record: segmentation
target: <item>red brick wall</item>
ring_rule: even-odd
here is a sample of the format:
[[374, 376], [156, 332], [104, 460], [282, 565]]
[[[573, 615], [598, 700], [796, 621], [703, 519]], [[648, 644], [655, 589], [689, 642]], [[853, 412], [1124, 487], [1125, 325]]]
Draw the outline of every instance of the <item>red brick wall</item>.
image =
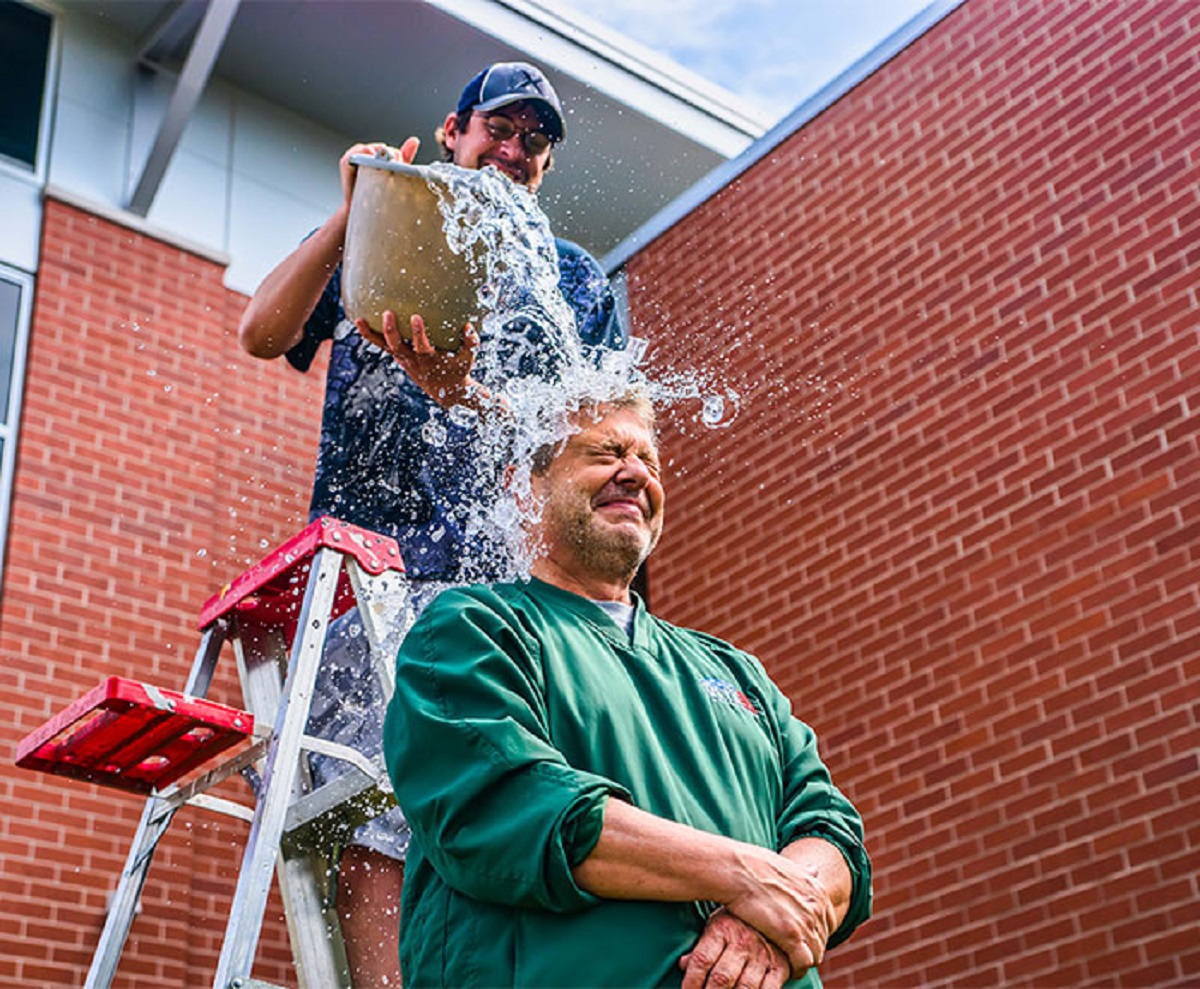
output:
[[1200, 299], [1200, 8], [1190, 0], [971, 0], [628, 263], [636, 331], [653, 339], [658, 368], [704, 365], [742, 392], [743, 410], [731, 428], [709, 432], [677, 417], [669, 430], [668, 534], [649, 574], [658, 612], [728, 637], [760, 655], [819, 733], [835, 774], [864, 812], [876, 869], [876, 919], [827, 963], [834, 986], [1179, 986], [1200, 984], [1200, 449]]
[[[0, 763], [0, 940], [0, 984], [43, 987], [81, 985], [142, 806], [138, 798], [14, 768], [11, 757], [18, 739], [111, 673], [170, 687], [183, 687], [198, 640], [194, 625], [201, 605], [219, 587], [304, 523], [317, 434], [323, 367], [304, 377], [281, 364], [253, 361], [237, 347], [235, 328], [245, 298], [222, 287], [220, 266], [61, 203], [48, 200], [34, 310], [0, 620], [0, 725], [6, 757]], [[199, 811], [182, 810], [159, 851], [116, 985], [197, 987], [212, 977], [247, 824]], [[257, 975], [280, 984], [290, 984], [290, 955], [277, 901], [271, 902]], [[237, 703], [232, 656], [228, 651], [213, 697]]]

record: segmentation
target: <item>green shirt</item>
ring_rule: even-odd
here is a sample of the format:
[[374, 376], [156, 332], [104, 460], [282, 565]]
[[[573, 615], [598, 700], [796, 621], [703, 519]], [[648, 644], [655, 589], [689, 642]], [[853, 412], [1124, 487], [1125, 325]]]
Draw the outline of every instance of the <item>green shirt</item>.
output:
[[[400, 648], [396, 689], [384, 727], [385, 753], [397, 796], [413, 830], [403, 895], [400, 958], [406, 986], [628, 986], [679, 986], [678, 959], [696, 943], [712, 904], [602, 900], [577, 887], [570, 873], [598, 841], [605, 802], [613, 794], [663, 818], [776, 850], [805, 835], [826, 838], [841, 850], [855, 879], [851, 907], [830, 945], [840, 942], [870, 913], [870, 869], [857, 812], [834, 785], [819, 758], [813, 731], [790, 715], [790, 704], [753, 657], [720, 640], [661, 621], [637, 603], [632, 643], [598, 604], [536, 580], [446, 591], [426, 609]], [[820, 986], [815, 970], [794, 985]]]

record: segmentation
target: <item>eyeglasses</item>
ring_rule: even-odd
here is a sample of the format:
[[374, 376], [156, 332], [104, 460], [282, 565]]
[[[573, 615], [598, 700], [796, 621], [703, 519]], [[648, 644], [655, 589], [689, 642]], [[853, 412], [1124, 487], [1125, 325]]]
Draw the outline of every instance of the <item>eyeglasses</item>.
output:
[[475, 116], [482, 118], [486, 129], [493, 140], [502, 143], [518, 135], [522, 146], [528, 155], [539, 155], [548, 150], [553, 142], [550, 137], [540, 131], [519, 128], [510, 118], [502, 115], [485, 115], [477, 112]]

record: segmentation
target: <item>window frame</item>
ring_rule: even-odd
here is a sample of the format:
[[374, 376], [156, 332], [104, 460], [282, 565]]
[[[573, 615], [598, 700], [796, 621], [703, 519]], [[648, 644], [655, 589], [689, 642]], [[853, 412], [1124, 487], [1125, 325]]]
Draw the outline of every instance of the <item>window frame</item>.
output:
[[27, 180], [32, 179], [39, 186], [45, 185], [48, 169], [50, 134], [53, 124], [55, 96], [57, 89], [60, 41], [60, 20], [55, 9], [40, 0], [13, 0], [44, 15], [50, 19], [50, 29], [47, 42], [46, 71], [43, 80], [42, 98], [34, 163], [32, 167], [17, 159], [0, 154], [0, 173]]
[[16, 457], [23, 403], [26, 361], [31, 328], [35, 279], [31, 274], [0, 262], [0, 278], [17, 286], [20, 293], [16, 311], [16, 319], [9, 387], [8, 406], [0, 423], [0, 438], [3, 442], [3, 449], [0, 453], [0, 581], [2, 583], [5, 570], [10, 511], [16, 467]]

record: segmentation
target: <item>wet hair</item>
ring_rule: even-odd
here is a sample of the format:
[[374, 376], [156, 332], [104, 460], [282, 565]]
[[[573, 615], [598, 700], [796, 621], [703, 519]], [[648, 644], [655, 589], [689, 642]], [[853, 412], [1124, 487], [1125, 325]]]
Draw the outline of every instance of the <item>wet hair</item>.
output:
[[[657, 444], [657, 419], [653, 404], [642, 391], [632, 390], [612, 397], [589, 399], [583, 401], [567, 417], [574, 422], [590, 412], [596, 422], [602, 417], [601, 412], [629, 410], [637, 414], [649, 431], [653, 440]], [[570, 440], [573, 431], [558, 439], [544, 444], [535, 450], [530, 459], [530, 471], [532, 475], [544, 476], [553, 462]]]

